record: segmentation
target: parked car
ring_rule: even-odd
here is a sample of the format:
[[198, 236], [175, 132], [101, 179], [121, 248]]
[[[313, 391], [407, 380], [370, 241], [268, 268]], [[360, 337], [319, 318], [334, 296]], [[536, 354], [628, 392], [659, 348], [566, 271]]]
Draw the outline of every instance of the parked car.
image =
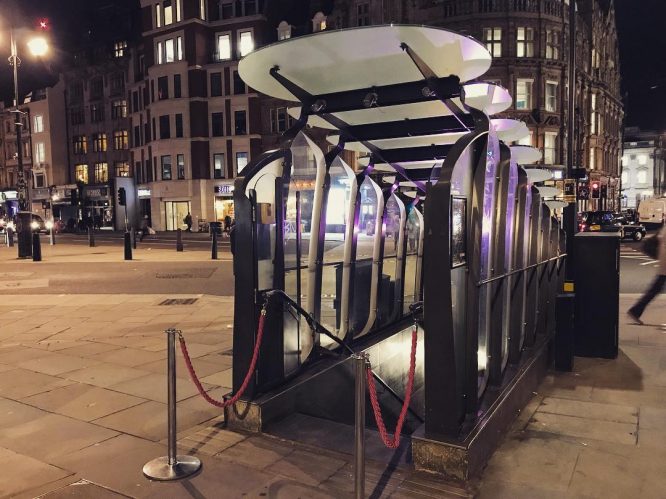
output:
[[44, 233], [48, 232], [45, 221], [43, 220], [41, 216], [35, 213], [29, 212], [18, 212], [18, 216], [28, 213], [31, 215], [31, 221], [30, 225], [33, 232], [39, 232]]
[[638, 207], [639, 221], [640, 223], [660, 226], [666, 222], [666, 197], [660, 198], [652, 198], [641, 201]]
[[628, 221], [625, 216], [609, 211], [591, 211], [589, 212], [582, 212], [579, 217], [579, 231], [584, 232], [619, 232], [621, 238], [631, 238], [636, 241], [641, 241], [646, 234], [646, 230], [643, 225], [634, 223]]

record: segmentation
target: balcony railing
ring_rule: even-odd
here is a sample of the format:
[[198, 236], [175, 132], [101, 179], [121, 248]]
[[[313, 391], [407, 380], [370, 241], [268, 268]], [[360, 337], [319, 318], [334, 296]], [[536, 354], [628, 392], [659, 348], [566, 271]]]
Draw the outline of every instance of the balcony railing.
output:
[[557, 17], [561, 17], [563, 12], [563, 0], [453, 0], [444, 0], [436, 3], [443, 11], [444, 16], [448, 18], [459, 16], [488, 13], [513, 12], [540, 13]]

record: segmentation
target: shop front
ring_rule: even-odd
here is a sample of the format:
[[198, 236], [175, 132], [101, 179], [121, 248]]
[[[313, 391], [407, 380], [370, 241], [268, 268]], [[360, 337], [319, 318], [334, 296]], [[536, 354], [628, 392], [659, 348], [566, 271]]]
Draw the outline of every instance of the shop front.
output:
[[113, 201], [111, 197], [112, 191], [106, 186], [85, 186], [83, 192], [83, 220], [86, 225], [92, 223], [95, 228], [104, 228], [113, 229], [114, 223], [114, 214]]
[[151, 188], [139, 186], [137, 189], [137, 195], [139, 202], [139, 215], [142, 220], [147, 219], [148, 226], [153, 227], [152, 219], [151, 198]]
[[77, 187], [74, 183], [69, 185], [55, 186], [51, 192], [51, 203], [54, 219], [61, 220], [72, 228], [79, 218], [78, 207], [78, 201], [73, 195], [75, 196], [77, 191]]
[[231, 220], [235, 219], [233, 196], [234, 188], [233, 181], [228, 181], [223, 183], [216, 183], [214, 187], [214, 195], [215, 203], [214, 207], [215, 221], [224, 223], [227, 216]]
[[18, 196], [18, 192], [15, 190], [6, 190], [1, 192], [2, 200], [2, 204], [0, 212], [0, 216], [6, 216], [10, 218], [13, 218], [19, 210]]
[[166, 223], [166, 231], [174, 231], [178, 229], [186, 229], [185, 217], [189, 214], [191, 215], [191, 201], [165, 201]]

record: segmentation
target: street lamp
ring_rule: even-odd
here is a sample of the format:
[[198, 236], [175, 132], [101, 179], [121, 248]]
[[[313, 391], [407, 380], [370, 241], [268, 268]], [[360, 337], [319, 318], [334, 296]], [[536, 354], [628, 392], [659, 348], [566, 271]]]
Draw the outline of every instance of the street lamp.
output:
[[[14, 107], [17, 108], [11, 112], [16, 113], [15, 123], [17, 146], [17, 187], [19, 202], [19, 210], [25, 210], [27, 206], [26, 193], [27, 192], [23, 165], [22, 128], [22, 113], [19, 108], [18, 66], [22, 63], [18, 55], [17, 41], [13, 27], [10, 30], [10, 44], [11, 54], [8, 61], [13, 68], [14, 96]], [[49, 46], [45, 37], [41, 36], [35, 36], [28, 40], [26, 44], [29, 51], [33, 56], [42, 57], [48, 53]]]

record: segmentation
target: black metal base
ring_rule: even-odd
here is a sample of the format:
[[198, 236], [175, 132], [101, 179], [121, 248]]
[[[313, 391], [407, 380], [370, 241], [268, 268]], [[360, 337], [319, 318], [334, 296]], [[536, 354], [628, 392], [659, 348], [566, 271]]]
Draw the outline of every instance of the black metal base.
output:
[[483, 416], [476, 420], [474, 425], [457, 438], [435, 435], [425, 435], [424, 424], [412, 434], [412, 460], [417, 469], [441, 474], [459, 480], [468, 480], [478, 475], [501, 442], [507, 430], [530, 399], [545, 375], [550, 362], [552, 337], [539, 337], [535, 346], [523, 352], [523, 360], [518, 367], [511, 368], [514, 374], [507, 372], [504, 384], [493, 393], [486, 393], [486, 407], [481, 409]]

